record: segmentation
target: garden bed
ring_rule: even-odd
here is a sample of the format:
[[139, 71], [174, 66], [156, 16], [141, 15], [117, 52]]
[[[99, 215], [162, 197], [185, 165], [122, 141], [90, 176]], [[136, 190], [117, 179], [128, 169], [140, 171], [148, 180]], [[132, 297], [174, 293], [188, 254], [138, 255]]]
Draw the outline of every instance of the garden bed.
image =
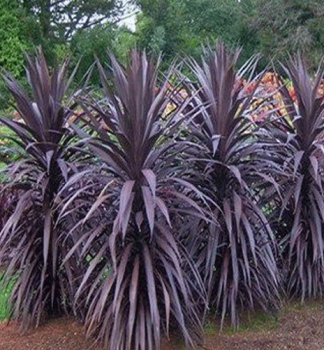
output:
[[[213, 323], [209, 321], [205, 329], [206, 343], [198, 350], [282, 350], [286, 349], [297, 350], [324, 350], [324, 305], [322, 301], [309, 302], [302, 306], [291, 302], [277, 317], [260, 315], [251, 316], [250, 321], [244, 321], [239, 330], [235, 332], [228, 327], [221, 333]], [[0, 350], [25, 350], [29, 349], [38, 350], [89, 350], [93, 349], [100, 350], [99, 346], [90, 339], [86, 341], [82, 326], [70, 318], [65, 317], [50, 321], [25, 335], [19, 333], [17, 326], [14, 322], [9, 323], [5, 322], [0, 323]], [[181, 342], [174, 340], [170, 343], [164, 340], [161, 350], [185, 350]]]

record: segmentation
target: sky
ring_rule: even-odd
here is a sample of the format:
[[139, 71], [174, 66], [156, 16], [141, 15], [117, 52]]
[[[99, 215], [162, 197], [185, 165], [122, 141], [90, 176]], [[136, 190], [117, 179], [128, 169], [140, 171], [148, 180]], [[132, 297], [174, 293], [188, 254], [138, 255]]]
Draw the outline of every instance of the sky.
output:
[[[120, 21], [119, 24], [121, 25], [125, 25], [130, 29], [135, 32], [135, 28], [136, 14], [138, 11], [138, 9], [134, 8], [128, 8], [130, 7], [126, 5], [126, 12], [129, 12], [127, 15], [127, 13], [125, 14], [125, 18]], [[127, 4], [127, 0], [123, 0], [124, 4]]]

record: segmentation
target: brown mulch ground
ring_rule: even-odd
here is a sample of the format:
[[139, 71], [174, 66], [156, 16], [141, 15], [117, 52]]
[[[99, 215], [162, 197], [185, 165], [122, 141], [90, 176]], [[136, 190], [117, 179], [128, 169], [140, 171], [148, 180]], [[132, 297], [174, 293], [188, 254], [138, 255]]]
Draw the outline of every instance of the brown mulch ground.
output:
[[[219, 333], [215, 327], [207, 327], [206, 332], [206, 341], [204, 346], [199, 350], [282, 350], [286, 349], [297, 350], [317, 350], [324, 349], [324, 302], [314, 302], [308, 303], [304, 306], [292, 306], [286, 307], [284, 311], [280, 313], [277, 321], [269, 320], [263, 321], [252, 319], [251, 323], [245, 323], [237, 333], [229, 330]], [[0, 350], [91, 350], [93, 349], [100, 350], [99, 346], [91, 340], [86, 340], [84, 336], [83, 329], [78, 323], [71, 319], [67, 318], [53, 320], [42, 326], [24, 335], [20, 334], [16, 325], [13, 321], [9, 325], [5, 322], [0, 322]], [[171, 344], [165, 341], [162, 346], [162, 350], [184, 350], [183, 346], [175, 341]]]

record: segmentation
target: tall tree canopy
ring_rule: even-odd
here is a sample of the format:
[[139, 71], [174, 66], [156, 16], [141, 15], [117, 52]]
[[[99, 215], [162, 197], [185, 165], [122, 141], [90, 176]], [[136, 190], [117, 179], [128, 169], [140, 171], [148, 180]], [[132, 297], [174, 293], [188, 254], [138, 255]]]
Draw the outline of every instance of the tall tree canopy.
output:
[[263, 62], [267, 62], [273, 58], [284, 60], [288, 54], [300, 51], [307, 55], [310, 62], [313, 66], [324, 53], [324, 35], [322, 30], [324, 23], [324, 4], [322, 0], [233, 0], [136, 0], [137, 4], [141, 10], [137, 24], [138, 41], [140, 46], [152, 51], [162, 50], [167, 58], [172, 58], [177, 54], [181, 52], [195, 56], [200, 53], [202, 44], [219, 39], [232, 46], [242, 45], [241, 61], [244, 61], [254, 53], [261, 52], [264, 57]]
[[324, 34], [322, 29], [324, 24], [324, 2], [321, 0], [271, 0], [267, 1], [259, 0], [254, 0], [255, 9], [249, 26], [257, 33], [259, 44], [258, 48], [265, 56], [279, 59], [283, 59], [287, 57], [287, 53], [293, 53], [299, 51], [308, 56], [310, 62], [315, 68], [319, 59], [324, 54]]
[[[248, 23], [250, 15], [253, 10], [253, 0], [239, 1], [233, 0], [136, 0], [137, 4], [142, 11], [138, 18], [136, 31], [139, 37], [138, 41], [140, 46], [152, 51], [162, 50], [167, 58], [171, 58], [180, 53], [190, 54], [195, 56], [200, 55], [202, 46], [208, 42], [212, 42], [216, 39], [220, 39], [229, 44], [236, 45], [246, 45], [246, 50], [251, 51], [251, 46], [254, 47], [253, 41], [254, 36], [250, 31]], [[250, 54], [250, 51], [247, 55], [243, 55], [242, 59]]]
[[69, 39], [75, 30], [80, 28], [85, 29], [109, 19], [110, 20], [116, 20], [121, 13], [123, 5], [122, 0], [37, 0], [22, 0], [22, 4], [28, 14], [36, 16], [41, 30], [41, 34], [45, 37], [55, 37], [62, 40], [66, 40]]
[[23, 65], [23, 57], [22, 50], [27, 48], [27, 43], [23, 29], [23, 23], [24, 13], [20, 7], [18, 1], [14, 0], [2, 0], [0, 3], [0, 52], [0, 66], [4, 67], [17, 77], [20, 75]]

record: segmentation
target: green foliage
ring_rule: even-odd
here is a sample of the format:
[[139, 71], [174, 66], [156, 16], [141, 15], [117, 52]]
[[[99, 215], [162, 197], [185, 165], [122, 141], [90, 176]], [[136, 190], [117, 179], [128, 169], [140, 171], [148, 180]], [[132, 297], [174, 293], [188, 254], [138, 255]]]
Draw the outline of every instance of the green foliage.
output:
[[265, 2], [261, 0], [255, 0], [255, 8], [249, 27], [255, 31], [259, 42], [255, 49], [260, 51], [269, 59], [282, 60], [287, 57], [287, 53], [295, 53], [299, 50], [308, 59], [311, 64], [313, 69], [316, 69], [317, 63], [323, 54], [323, 43], [324, 38], [321, 29], [324, 22], [324, 6], [322, 1], [314, 0], [289, 0], [287, 1], [273, 0]]
[[[72, 58], [71, 67], [72, 67], [79, 63], [78, 69], [76, 74], [75, 81], [81, 82], [92, 65], [95, 57], [101, 62], [105, 62], [109, 53], [115, 54], [122, 62], [126, 63], [129, 52], [134, 43], [134, 36], [126, 27], [119, 27], [110, 23], [105, 24], [99, 24], [93, 27], [78, 31], [72, 36], [70, 44], [70, 49], [72, 53]], [[91, 77], [90, 82], [95, 85], [99, 85], [99, 74], [95, 70]]]
[[[16, 0], [11, 1], [5, 0], [0, 3], [0, 19], [1, 23], [0, 32], [1, 36], [0, 49], [0, 64], [17, 77], [22, 73], [23, 61], [22, 49], [29, 49], [36, 46], [42, 46], [43, 51], [51, 67], [58, 63], [55, 60], [57, 56], [62, 57], [62, 48], [66, 50], [65, 54], [69, 52], [69, 41], [76, 31], [81, 31], [106, 22], [115, 23], [123, 12], [123, 2], [119, 0], [93, 0], [89, 2], [81, 2], [77, 0], [62, 1], [42, 0], [24, 0], [20, 1]], [[100, 33], [105, 36], [103, 31]]]
[[[168, 62], [178, 54], [188, 54], [198, 59], [202, 52], [201, 46], [218, 38], [230, 46], [242, 46], [242, 54], [237, 64], [241, 65], [253, 54], [260, 52], [265, 56], [259, 63], [260, 68], [266, 66], [271, 59], [281, 60], [288, 57], [286, 53], [303, 52], [314, 69], [323, 54], [323, 43], [324, 37], [321, 30], [324, 22], [324, 9], [322, 1], [316, 0], [290, 0], [286, 1], [274, 0], [267, 1], [259, 0], [222, 0], [218, 1], [208, 0], [191, 0], [187, 1], [165, 0], [137, 0], [136, 2], [142, 11], [138, 18], [136, 26], [136, 33], [138, 37], [138, 45], [154, 52], [157, 48], [163, 51]], [[164, 39], [163, 32], [167, 34]]]
[[242, 60], [249, 57], [254, 48], [253, 40], [254, 36], [253, 31], [248, 29], [250, 20], [251, 12], [253, 8], [250, 1], [225, 0], [221, 1], [206, 0], [172, 1], [160, 0], [157, 2], [152, 0], [140, 1], [136, 1], [143, 12], [138, 17], [136, 25], [136, 33], [138, 37], [138, 43], [140, 47], [144, 47], [153, 52], [160, 50], [164, 53], [166, 60], [170, 60], [175, 56], [185, 54], [190, 55], [198, 59], [202, 52], [202, 45], [206, 45], [207, 42], [212, 42], [216, 39], [220, 39], [230, 45], [244, 45]]
[[[13, 278], [13, 280], [6, 284], [1, 286], [0, 293], [0, 321], [4, 319], [8, 318], [9, 314], [10, 314], [9, 309], [8, 302], [7, 302], [14, 285], [15, 282]], [[0, 284], [3, 277], [3, 274], [0, 270]]]
[[[19, 6], [19, 2], [15, 0], [5, 0], [0, 3], [0, 24], [1, 22], [0, 31], [0, 70], [4, 69], [11, 72], [17, 79], [22, 77], [24, 61], [23, 50], [30, 48], [27, 39], [26, 41], [24, 23], [25, 15], [24, 11]], [[8, 108], [10, 104], [11, 98], [2, 79], [0, 79], [0, 109], [4, 110]]]
[[27, 48], [27, 42], [25, 39], [23, 32], [24, 31], [23, 24], [24, 12], [19, 7], [18, 1], [3, 0], [0, 5], [0, 21], [1, 25], [0, 30], [0, 35], [1, 39], [0, 44], [0, 66], [11, 72], [14, 76], [18, 77], [21, 75], [23, 67], [23, 55], [22, 50]]
[[122, 2], [119, 0], [93, 0], [90, 2], [81, 2], [77, 0], [70, 0], [66, 1], [62, 0], [55, 1], [41, 0], [23, 0], [21, 5], [25, 10], [27, 14], [32, 16], [37, 19], [43, 41], [48, 39], [52, 44], [56, 40], [61, 43], [69, 39], [76, 29], [85, 29], [91, 27], [96, 24], [101, 23], [108, 19], [115, 19], [122, 9]]
[[7, 281], [7, 283], [2, 283], [2, 279], [4, 278], [4, 274], [0, 268], [0, 286], [1, 284], [0, 293], [0, 321], [4, 319], [8, 319], [10, 315], [10, 306], [9, 299], [11, 292], [13, 289], [17, 279], [17, 276], [13, 276], [10, 280]]

